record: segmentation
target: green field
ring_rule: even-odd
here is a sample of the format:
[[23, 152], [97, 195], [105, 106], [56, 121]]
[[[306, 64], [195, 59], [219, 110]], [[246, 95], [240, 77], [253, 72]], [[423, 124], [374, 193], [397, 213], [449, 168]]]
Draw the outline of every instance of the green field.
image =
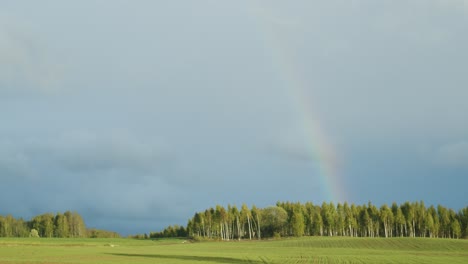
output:
[[468, 240], [431, 239], [409, 238], [363, 238], [323, 237], [308, 237], [267, 241], [217, 242], [202, 242], [192, 243], [181, 239], [149, 240], [115, 239], [39, 239], [4, 238], [0, 239], [0, 263], [468, 263]]

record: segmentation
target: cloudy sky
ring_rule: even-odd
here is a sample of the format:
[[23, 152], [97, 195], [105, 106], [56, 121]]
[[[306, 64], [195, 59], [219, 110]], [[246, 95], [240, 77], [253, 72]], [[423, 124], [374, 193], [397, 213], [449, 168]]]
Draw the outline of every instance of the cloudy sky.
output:
[[170, 224], [184, 224], [194, 212], [219, 204], [268, 206], [279, 200], [320, 202], [332, 200], [365, 203], [370, 200], [377, 204], [419, 200], [458, 209], [467, 205], [468, 155], [468, 3], [462, 0], [404, 1], [142, 1], [1, 1], [0, 9], [0, 214], [27, 218], [40, 213], [74, 210], [83, 215], [88, 226], [114, 230], [126, 234], [156, 231]]

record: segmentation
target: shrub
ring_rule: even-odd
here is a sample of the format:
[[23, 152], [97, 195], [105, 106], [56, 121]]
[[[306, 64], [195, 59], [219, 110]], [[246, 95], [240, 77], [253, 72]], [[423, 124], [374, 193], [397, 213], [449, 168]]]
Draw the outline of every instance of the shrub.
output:
[[37, 230], [35, 229], [31, 229], [29, 236], [30, 237], [38, 238], [40, 237]]

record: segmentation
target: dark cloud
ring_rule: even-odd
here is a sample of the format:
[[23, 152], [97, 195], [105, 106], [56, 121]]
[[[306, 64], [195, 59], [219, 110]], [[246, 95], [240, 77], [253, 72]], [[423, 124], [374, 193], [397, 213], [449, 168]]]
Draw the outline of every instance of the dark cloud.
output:
[[93, 221], [105, 214], [109, 217], [130, 215], [144, 219], [149, 217], [156, 208], [171, 208], [165, 204], [166, 198], [175, 199], [179, 189], [167, 181], [164, 166], [171, 166], [171, 158], [156, 145], [148, 143], [144, 144], [125, 136], [107, 135], [105, 138], [88, 133], [72, 133], [52, 139], [49, 138], [26, 142], [14, 142], [1, 144], [0, 159], [0, 172], [5, 184], [0, 187], [2, 199], [10, 200], [11, 196], [29, 197], [26, 202], [13, 208], [5, 203], [0, 210], [11, 209], [13, 214], [17, 213], [25, 215], [30, 215], [44, 211], [74, 210], [81, 211]]
[[[334, 154], [343, 159], [338, 180], [351, 200], [385, 202], [397, 197], [437, 201], [455, 207], [464, 201], [451, 193], [462, 193], [466, 182], [466, 152], [468, 80], [466, 73], [468, 57], [467, 12], [461, 1], [389, 1], [377, 4], [369, 1], [301, 1], [293, 3], [281, 1], [197, 2], [182, 10], [178, 3], [114, 1], [80, 2], [50, 1], [48, 5], [31, 0], [27, 8], [15, 2], [2, 5], [0, 27], [0, 174], [3, 183], [0, 188], [0, 211], [24, 217], [45, 211], [78, 210], [91, 226], [127, 232], [147, 232], [175, 222], [183, 224], [194, 212], [216, 204], [253, 203], [266, 206], [280, 200], [311, 200], [319, 202], [329, 197], [323, 179], [329, 176], [318, 170], [320, 150], [307, 127], [313, 122], [329, 142], [317, 142], [334, 147]], [[444, 180], [445, 175], [457, 179], [456, 184]], [[57, 7], [53, 11], [44, 9], [52, 4]]]

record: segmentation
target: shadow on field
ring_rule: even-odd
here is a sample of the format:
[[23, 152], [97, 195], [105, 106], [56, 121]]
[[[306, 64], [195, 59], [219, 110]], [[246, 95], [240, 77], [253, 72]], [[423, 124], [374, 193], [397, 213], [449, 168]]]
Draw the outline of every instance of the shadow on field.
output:
[[155, 258], [166, 259], [173, 259], [191, 261], [201, 261], [221, 263], [265, 263], [264, 261], [248, 260], [244, 260], [235, 258], [221, 257], [198, 256], [175, 255], [171, 255], [149, 254], [137, 254], [115, 253], [110, 253], [108, 254], [116, 256], [133, 257]]

